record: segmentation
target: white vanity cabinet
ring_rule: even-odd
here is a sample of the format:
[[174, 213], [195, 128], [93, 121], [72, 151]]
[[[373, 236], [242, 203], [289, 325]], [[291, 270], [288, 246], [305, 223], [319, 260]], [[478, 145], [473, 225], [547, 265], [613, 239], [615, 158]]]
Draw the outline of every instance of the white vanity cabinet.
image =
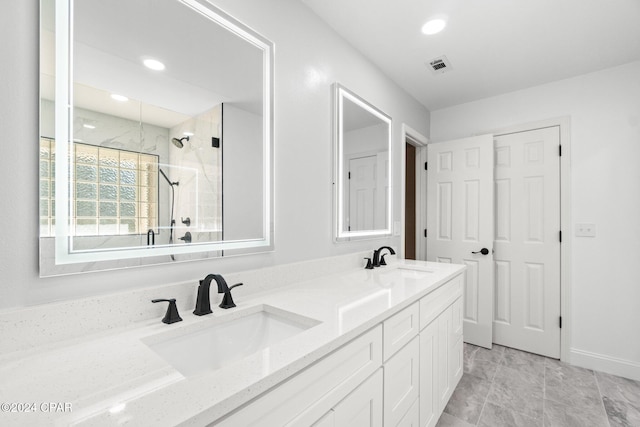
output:
[[383, 346], [385, 358], [384, 368], [384, 425], [396, 427], [419, 397], [419, 370], [420, 350], [418, 334], [419, 328], [419, 303], [416, 302], [383, 322], [384, 346]]
[[435, 425], [462, 374], [462, 275], [458, 275], [434, 291], [395, 314], [327, 356], [212, 425], [229, 427], [250, 426], [378, 427], [422, 427]]
[[420, 302], [421, 325], [420, 336], [420, 426], [425, 427], [435, 426], [463, 373], [462, 309], [462, 275], [459, 275], [441, 287], [435, 292], [424, 297]]
[[[378, 325], [301, 372], [224, 418], [210, 425], [229, 427], [250, 426], [289, 426], [332, 425], [338, 414], [330, 412], [360, 385], [379, 369], [382, 364], [382, 326]], [[379, 393], [380, 408], [382, 396], [380, 386]]]

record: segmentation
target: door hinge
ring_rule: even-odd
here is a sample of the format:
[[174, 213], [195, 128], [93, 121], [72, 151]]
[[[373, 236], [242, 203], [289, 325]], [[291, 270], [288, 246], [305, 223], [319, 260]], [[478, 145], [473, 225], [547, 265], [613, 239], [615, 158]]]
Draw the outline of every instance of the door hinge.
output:
[[427, 235], [427, 229], [424, 229], [424, 236], [426, 239]]
[[561, 244], [562, 240], [562, 232], [560, 229], [559, 234], [559, 241]]
[[425, 170], [428, 170], [428, 162], [425, 162], [424, 166]]
[[351, 177], [351, 173], [349, 170], [348, 174], [348, 178], [350, 181]]
[[559, 145], [559, 156], [562, 156], [562, 145]]
[[559, 319], [559, 328], [562, 328], [562, 316], [560, 316]]

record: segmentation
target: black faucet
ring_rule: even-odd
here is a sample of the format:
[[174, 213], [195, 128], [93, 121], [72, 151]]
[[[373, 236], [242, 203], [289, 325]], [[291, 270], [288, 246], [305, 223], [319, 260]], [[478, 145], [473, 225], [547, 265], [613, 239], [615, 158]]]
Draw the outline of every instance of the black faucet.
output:
[[236, 306], [231, 295], [230, 290], [238, 286], [242, 286], [242, 282], [229, 287], [228, 286], [225, 280], [221, 275], [215, 274], [209, 274], [202, 280], [200, 280], [197, 297], [195, 310], [194, 310], [193, 314], [200, 316], [212, 313], [210, 302], [210, 285], [212, 280], [215, 280], [218, 286], [218, 293], [224, 293], [223, 299], [219, 307], [226, 309], [231, 308]]
[[381, 253], [384, 249], [388, 249], [391, 255], [395, 255], [395, 252], [391, 247], [387, 246], [383, 246], [378, 249], [374, 250], [373, 259], [373, 267], [378, 267], [382, 265], [386, 265], [386, 263], [384, 260], [384, 256], [380, 257]]
[[155, 299], [151, 301], [152, 303], [165, 302], [169, 303], [167, 311], [162, 321], [164, 323], [169, 324], [177, 322], [182, 321], [182, 319], [179, 315], [176, 304], [176, 299]]

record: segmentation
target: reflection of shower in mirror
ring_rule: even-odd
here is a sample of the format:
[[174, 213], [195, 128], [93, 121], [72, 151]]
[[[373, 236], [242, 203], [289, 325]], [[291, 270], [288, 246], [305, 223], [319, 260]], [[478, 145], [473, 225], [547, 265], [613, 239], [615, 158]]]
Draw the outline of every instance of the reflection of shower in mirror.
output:
[[172, 142], [176, 147], [181, 149], [182, 148], [184, 147], [184, 140], [189, 141], [190, 137], [189, 136], [185, 136], [181, 138], [172, 138]]
[[[179, 182], [171, 182], [165, 173], [162, 169], [158, 168], [158, 170], [163, 177], [170, 186], [172, 191], [172, 196], [170, 216], [170, 227], [169, 244], [173, 244], [173, 235], [175, 223], [174, 215], [175, 197], [175, 186], [179, 186]], [[175, 256], [171, 255], [173, 261], [174, 257]]]

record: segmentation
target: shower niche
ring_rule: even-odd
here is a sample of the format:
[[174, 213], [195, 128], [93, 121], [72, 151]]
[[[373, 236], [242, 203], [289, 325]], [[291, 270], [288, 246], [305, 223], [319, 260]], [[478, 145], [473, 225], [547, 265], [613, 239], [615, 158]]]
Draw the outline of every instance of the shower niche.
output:
[[[86, 1], [41, 0], [40, 224], [42, 276], [234, 255], [272, 249], [272, 43], [204, 0], [157, 0], [152, 8], [143, 0]], [[185, 31], [175, 31], [177, 21]]]

